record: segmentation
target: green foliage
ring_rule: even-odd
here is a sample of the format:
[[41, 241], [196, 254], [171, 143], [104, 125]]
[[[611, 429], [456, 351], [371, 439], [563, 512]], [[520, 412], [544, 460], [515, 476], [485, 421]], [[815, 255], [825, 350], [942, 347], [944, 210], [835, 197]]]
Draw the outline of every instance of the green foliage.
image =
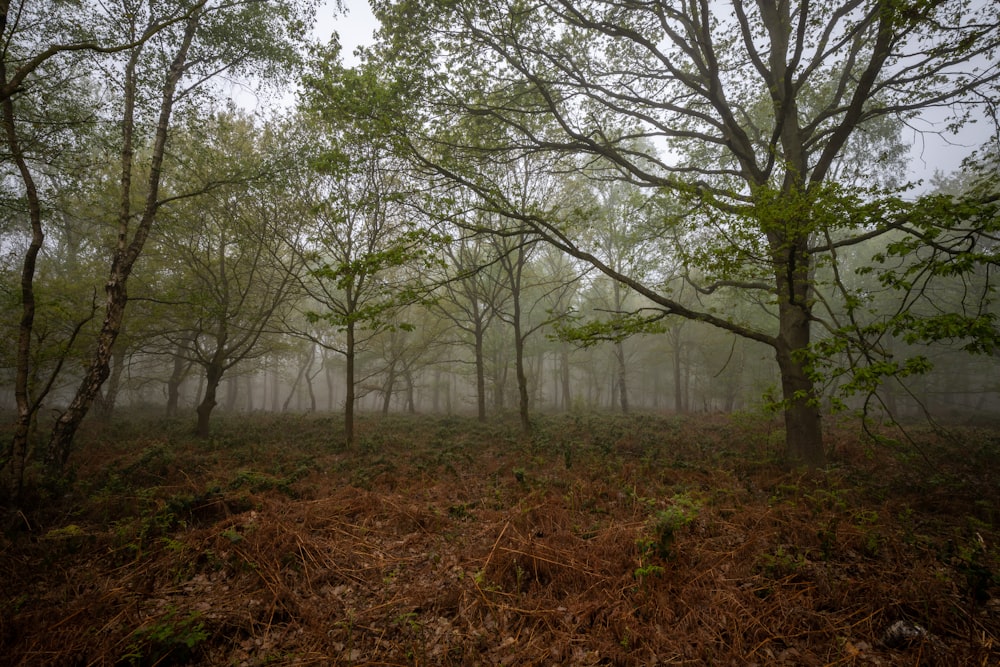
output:
[[200, 614], [195, 611], [181, 617], [176, 609], [169, 609], [164, 616], [151, 625], [138, 628], [130, 636], [130, 642], [126, 651], [120, 658], [121, 663], [137, 667], [170, 664], [186, 664], [195, 657], [198, 647], [210, 637]]
[[[701, 500], [689, 493], [677, 494], [669, 500], [670, 504], [666, 509], [658, 511], [648, 522], [648, 534], [638, 538], [636, 543], [640, 554], [640, 570], [644, 570], [643, 575], [661, 573], [663, 569], [648, 563], [651, 557], [667, 560], [675, 558], [674, 543], [679, 533], [696, 519], [702, 505]], [[641, 578], [638, 569], [636, 577]]]
[[805, 564], [805, 556], [790, 546], [780, 545], [771, 552], [761, 553], [757, 560], [756, 569], [760, 574], [771, 580], [779, 580], [796, 575]]
[[663, 323], [664, 314], [659, 312], [651, 315], [638, 312], [617, 314], [614, 318], [592, 320], [578, 326], [573, 319], [566, 319], [555, 322], [555, 339], [576, 343], [583, 347], [590, 347], [608, 341], [618, 343], [636, 335], [645, 334], [661, 334], [666, 332], [666, 327]]

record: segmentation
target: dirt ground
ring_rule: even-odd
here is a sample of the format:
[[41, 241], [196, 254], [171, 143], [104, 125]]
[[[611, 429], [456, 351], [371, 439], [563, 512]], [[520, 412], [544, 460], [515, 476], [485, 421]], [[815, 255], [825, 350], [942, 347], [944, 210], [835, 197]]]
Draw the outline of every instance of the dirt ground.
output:
[[965, 431], [950, 438], [927, 434], [913, 442], [874, 441], [852, 423], [828, 426], [832, 465], [826, 472], [790, 472], [780, 463], [781, 427], [767, 416], [571, 415], [541, 417], [531, 437], [521, 436], [514, 421], [477, 422], [459, 417], [362, 417], [358, 443], [349, 450], [337, 445], [342, 429], [332, 416], [260, 416], [220, 419], [210, 440], [196, 440], [189, 423], [136, 417], [88, 427], [79, 440], [69, 479], [32, 486], [20, 508], [4, 508], [0, 555], [0, 663], [18, 665], [999, 665], [1000, 654], [1000, 431]]

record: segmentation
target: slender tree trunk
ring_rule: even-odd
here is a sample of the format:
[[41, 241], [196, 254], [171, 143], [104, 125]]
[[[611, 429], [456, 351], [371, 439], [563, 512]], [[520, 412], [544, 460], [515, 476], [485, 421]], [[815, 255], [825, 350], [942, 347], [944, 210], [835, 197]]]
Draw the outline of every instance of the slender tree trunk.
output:
[[560, 369], [562, 389], [562, 406], [564, 411], [569, 411], [572, 407], [570, 364], [569, 361], [569, 344], [563, 341], [560, 351]]
[[308, 360], [306, 365], [305, 378], [309, 403], [308, 411], [312, 413], [316, 412], [317, 404], [316, 395], [313, 382], [316, 375], [323, 369], [321, 368], [315, 373], [311, 372], [315, 363], [315, 354], [316, 350], [314, 345], [310, 345]]
[[617, 368], [618, 396], [621, 410], [623, 414], [629, 414], [629, 403], [627, 387], [627, 376], [626, 359], [623, 342], [619, 341], [615, 343], [615, 353]]
[[109, 279], [105, 287], [106, 297], [105, 316], [91, 361], [72, 401], [53, 427], [45, 454], [45, 462], [49, 468], [61, 470], [69, 457], [74, 436], [109, 373], [109, 364], [114, 343], [120, 331], [128, 298], [127, 282], [135, 263], [141, 253], [158, 209], [158, 194], [169, 123], [173, 108], [176, 86], [183, 73], [188, 52], [201, 17], [201, 11], [194, 11], [188, 20], [182, 42], [171, 65], [162, 92], [159, 117], [152, 149], [144, 208], [131, 242], [127, 238], [129, 226], [132, 219], [132, 189], [134, 112], [139, 51], [135, 50], [126, 68], [125, 103], [122, 126], [123, 136], [121, 191], [118, 240]]
[[524, 340], [521, 335], [520, 320], [520, 309], [515, 300], [513, 326], [515, 338], [515, 367], [518, 390], [518, 403], [521, 432], [526, 435], [530, 434], [532, 429], [530, 420], [528, 382], [525, 366], [524, 355]]
[[382, 391], [383, 395], [383, 399], [381, 411], [383, 415], [388, 415], [390, 410], [391, 400], [396, 380], [396, 362], [392, 361], [389, 366], [386, 379], [383, 385]]
[[334, 411], [336, 403], [334, 372], [332, 364], [324, 351], [323, 354], [323, 365], [325, 373], [326, 385], [328, 394], [327, 397], [327, 409], [330, 413]]
[[481, 323], [477, 321], [474, 330], [474, 345], [477, 403], [477, 419], [481, 422], [485, 422], [487, 417], [486, 402], [486, 386], [484, 348], [484, 337], [485, 333], [484, 328]]
[[415, 399], [415, 385], [412, 371], [407, 368], [404, 372], [404, 377], [406, 384], [406, 409], [409, 414], [416, 414]]
[[[17, 413], [11, 445], [0, 467], [9, 461], [11, 465], [12, 489], [15, 497], [19, 497], [23, 486], [24, 470], [32, 423], [40, 403], [29, 398], [29, 379], [31, 374], [30, 351], [36, 305], [33, 282], [38, 256], [44, 242], [40, 202], [33, 176], [23, 154], [16, 129], [13, 102], [9, 96], [4, 96], [2, 103], [3, 124], [8, 148], [19, 171], [24, 186], [31, 234], [31, 240], [24, 257], [21, 273], [21, 311], [16, 352], [14, 393]], [[0, 56], [0, 84], [6, 86], [8, 77], [5, 56]], [[3, 19], [5, 26], [7, 14], [4, 10]]]
[[685, 387], [682, 376], [682, 352], [679, 326], [673, 329], [674, 334], [673, 349], [673, 373], [675, 400], [674, 401], [674, 409], [677, 414], [681, 414], [685, 412], [686, 403], [685, 396]]
[[353, 321], [348, 323], [346, 330], [345, 369], [346, 393], [344, 403], [345, 444], [349, 448], [353, 446], [355, 437], [354, 428], [355, 388], [355, 333]]
[[305, 364], [300, 365], [294, 381], [282, 406], [282, 411], [287, 413], [293, 399], [297, 393], [299, 384], [302, 379], [306, 369]]

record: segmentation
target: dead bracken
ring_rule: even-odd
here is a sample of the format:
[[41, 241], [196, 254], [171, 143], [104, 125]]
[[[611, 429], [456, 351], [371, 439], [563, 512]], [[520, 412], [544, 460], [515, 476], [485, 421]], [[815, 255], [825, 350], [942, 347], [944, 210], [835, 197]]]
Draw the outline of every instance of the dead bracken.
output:
[[864, 441], [855, 425], [839, 426], [830, 435], [832, 467], [823, 472], [789, 472], [774, 457], [781, 440], [769, 418], [584, 415], [541, 417], [532, 437], [521, 437], [516, 422], [481, 423], [456, 417], [364, 417], [353, 450], [337, 449], [333, 417], [262, 416], [222, 422], [209, 443], [189, 437], [181, 423], [143, 420], [87, 428], [74, 483], [64, 488], [31, 488], [32, 505], [5, 514], [0, 570], [3, 579], [0, 648], [8, 664], [232, 665], [373, 664], [452, 665], [612, 664], [825, 665], [992, 665], [1000, 659], [1000, 532], [997, 527], [999, 449], [983, 433], [963, 432], [955, 442], [927, 436], [917, 458]]

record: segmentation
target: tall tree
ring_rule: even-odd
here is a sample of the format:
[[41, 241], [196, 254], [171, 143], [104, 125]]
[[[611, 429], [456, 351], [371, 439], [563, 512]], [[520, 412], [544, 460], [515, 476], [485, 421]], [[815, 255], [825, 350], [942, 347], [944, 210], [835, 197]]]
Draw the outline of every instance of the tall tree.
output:
[[[19, 493], [23, 480], [23, 464], [27, 455], [29, 429], [46, 393], [54, 385], [61, 363], [42, 385], [31, 381], [39, 376], [32, 347], [37, 310], [35, 274], [45, 238], [43, 202], [57, 168], [55, 156], [78, 152], [85, 141], [66, 141], [66, 135], [71, 134], [96, 110], [95, 98], [80, 81], [86, 76], [80, 60], [87, 53], [115, 53], [132, 47], [169, 26], [169, 22], [154, 24], [144, 34], [106, 39], [101, 33], [109, 18], [99, 4], [89, 3], [71, 8], [60, 2], [31, 2], [3, 0], [0, 4], [0, 116], [7, 159], [13, 164], [12, 180], [23, 190], [12, 197], [26, 219], [29, 241], [21, 253], [19, 320], [16, 336], [14, 390], [17, 415], [11, 445], [0, 459], [0, 467], [13, 463], [12, 479], [15, 493]], [[80, 332], [75, 328], [72, 339]]]
[[[914, 213], [897, 198], [846, 192], [834, 182], [838, 167], [849, 163], [853, 140], [884, 119], [908, 120], [921, 110], [946, 106], [959, 110], [951, 122], [960, 126], [972, 111], [998, 96], [1000, 19], [990, 4], [968, 0], [812, 2], [801, 0], [709, 2], [705, 0], [620, 2], [616, 0], [469, 0], [375, 2], [382, 26], [383, 63], [415, 105], [421, 102], [428, 111], [418, 122], [411, 113], [402, 129], [424, 166], [477, 192], [488, 207], [515, 218], [558, 247], [582, 259], [651, 300], [666, 313], [703, 321], [771, 347], [781, 372], [788, 458], [794, 463], [820, 467], [825, 462], [820, 405], [811, 350], [814, 313], [813, 272], [822, 257], [873, 235], [906, 227]], [[705, 290], [739, 290], [774, 305], [774, 325], [764, 328], [680, 303], [656, 285], [615, 270], [565, 224], [569, 212], [551, 205], [526, 212], [510, 194], [481, 176], [480, 166], [539, 151], [562, 157], [565, 169], [584, 168], [596, 178], [624, 180], [674, 195], [692, 208], [686, 220], [662, 220], [665, 236], [682, 224], [686, 241], [700, 240], [704, 250], [687, 256], [707, 261]], [[490, 119], [505, 129], [491, 146], [442, 130], [461, 118]], [[869, 145], [856, 171], [878, 173], [878, 161], [891, 153]]]
[[[294, 0], [242, 1], [217, 5], [201, 0], [177, 0], [167, 3], [127, 4], [113, 17], [117, 29], [134, 38], [156, 29], [155, 35], [121, 52], [124, 58], [106, 64], [113, 69], [121, 68], [119, 120], [120, 171], [116, 242], [113, 249], [109, 276], [105, 285], [104, 316], [91, 360], [73, 400], [55, 423], [44, 454], [49, 466], [61, 468], [70, 454], [73, 437], [108, 375], [113, 346], [121, 329], [128, 297], [128, 280], [143, 251], [157, 215], [166, 200], [159, 195], [168, 139], [176, 104], [192, 100], [205, 83], [223, 73], [272, 77], [288, 71], [294, 64], [315, 5]], [[164, 23], [171, 23], [165, 30], [158, 27]], [[148, 163], [139, 164], [147, 155]]]
[[[301, 195], [311, 204], [312, 216], [305, 229], [306, 241], [300, 248], [307, 274], [301, 285], [308, 300], [302, 307], [309, 321], [326, 323], [338, 334], [337, 338], [322, 335], [301, 327], [296, 333], [323, 347], [345, 355], [346, 394], [344, 400], [345, 439], [348, 446], [354, 443], [354, 413], [356, 401], [358, 351], [364, 350], [372, 339], [387, 330], [410, 326], [394, 317], [405, 306], [421, 299], [421, 291], [415, 288], [420, 265], [433, 262], [435, 239], [407, 203], [413, 185], [399, 161], [372, 128], [353, 125], [336, 116], [314, 137], [319, 154], [311, 163], [315, 170]], [[343, 72], [348, 79], [354, 74]]]

